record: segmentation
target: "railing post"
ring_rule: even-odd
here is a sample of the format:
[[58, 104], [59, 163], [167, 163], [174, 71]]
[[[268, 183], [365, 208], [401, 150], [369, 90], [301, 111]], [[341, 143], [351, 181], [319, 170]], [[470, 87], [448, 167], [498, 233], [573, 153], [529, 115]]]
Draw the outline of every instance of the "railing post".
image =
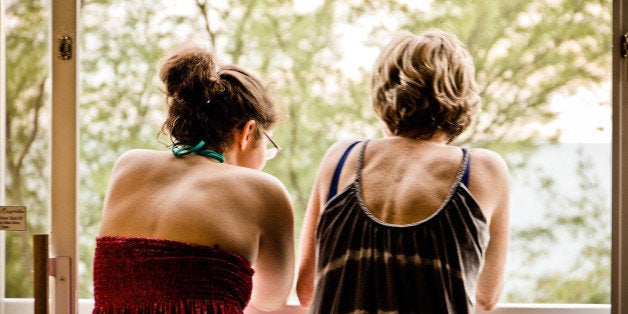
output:
[[49, 272], [48, 265], [49, 261], [48, 238], [48, 234], [35, 234], [33, 237], [33, 252], [34, 296], [34, 314], [48, 314], [49, 292]]

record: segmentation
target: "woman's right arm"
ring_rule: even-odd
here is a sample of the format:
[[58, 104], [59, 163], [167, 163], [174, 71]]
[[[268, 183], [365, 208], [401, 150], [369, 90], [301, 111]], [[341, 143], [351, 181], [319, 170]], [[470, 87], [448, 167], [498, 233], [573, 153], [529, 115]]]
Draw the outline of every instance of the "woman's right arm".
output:
[[305, 307], [309, 307], [312, 301], [315, 289], [316, 239], [316, 231], [317, 225], [322, 208], [326, 202], [326, 198], [333, 173], [338, 162], [344, 152], [353, 141], [341, 141], [331, 146], [328, 150], [323, 158], [319, 167], [309, 200], [302, 227], [300, 239], [300, 257], [298, 265], [298, 276], [296, 290], [301, 306]]
[[315, 184], [306, 210], [301, 232], [300, 241], [300, 256], [298, 264], [298, 270], [296, 292], [302, 307], [309, 307], [313, 297], [315, 281], [315, 255], [316, 245], [315, 241], [316, 227], [320, 212], [320, 199], [318, 189]]

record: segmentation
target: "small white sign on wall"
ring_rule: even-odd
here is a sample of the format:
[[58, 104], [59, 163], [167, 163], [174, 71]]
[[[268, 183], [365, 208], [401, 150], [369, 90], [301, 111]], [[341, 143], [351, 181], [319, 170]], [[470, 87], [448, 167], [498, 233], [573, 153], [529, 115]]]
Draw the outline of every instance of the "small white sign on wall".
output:
[[26, 206], [0, 206], [0, 230], [15, 231], [26, 231], [27, 227], [26, 222]]

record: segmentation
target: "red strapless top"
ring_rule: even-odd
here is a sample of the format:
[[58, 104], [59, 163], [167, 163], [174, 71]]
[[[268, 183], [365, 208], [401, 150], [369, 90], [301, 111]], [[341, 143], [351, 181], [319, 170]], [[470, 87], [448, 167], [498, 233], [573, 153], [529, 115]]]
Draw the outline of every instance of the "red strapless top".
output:
[[95, 307], [92, 313], [242, 313], [251, 296], [253, 270], [247, 260], [238, 255], [222, 249], [163, 239], [134, 238], [105, 236], [97, 238], [94, 262], [94, 287]]

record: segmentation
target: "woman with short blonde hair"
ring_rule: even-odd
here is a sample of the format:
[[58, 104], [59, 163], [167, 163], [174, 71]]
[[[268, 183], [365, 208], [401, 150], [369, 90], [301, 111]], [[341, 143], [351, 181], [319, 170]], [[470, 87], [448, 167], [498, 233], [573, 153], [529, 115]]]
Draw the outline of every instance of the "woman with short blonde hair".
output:
[[321, 162], [305, 217], [301, 240], [301, 250], [297, 284], [297, 293], [302, 305], [317, 313], [474, 313], [476, 308], [493, 310], [501, 293], [508, 238], [509, 184], [507, 166], [500, 156], [490, 150], [462, 148], [448, 144], [468, 127], [479, 103], [472, 59], [462, 44], [453, 34], [438, 30], [431, 30], [418, 35], [403, 33], [384, 48], [374, 66], [371, 89], [373, 107], [383, 124], [385, 137], [363, 141], [341, 141], [331, 147]]

